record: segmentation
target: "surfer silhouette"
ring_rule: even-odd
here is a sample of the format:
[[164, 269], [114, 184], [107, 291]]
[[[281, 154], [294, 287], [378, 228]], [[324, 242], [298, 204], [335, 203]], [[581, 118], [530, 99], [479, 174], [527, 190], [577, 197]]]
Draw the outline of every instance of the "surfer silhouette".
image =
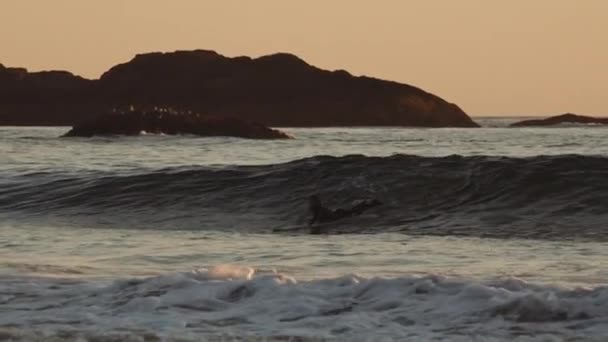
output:
[[309, 222], [310, 230], [310, 234], [321, 234], [321, 227], [317, 226], [311, 226], [316, 222], [321, 223], [325, 223], [360, 214], [364, 211], [372, 207], [382, 204], [381, 202], [375, 199], [371, 200], [367, 200], [359, 203], [350, 209], [343, 209], [341, 208], [334, 210], [329, 209], [323, 206], [321, 201], [317, 194], [309, 197], [309, 208], [313, 216]]

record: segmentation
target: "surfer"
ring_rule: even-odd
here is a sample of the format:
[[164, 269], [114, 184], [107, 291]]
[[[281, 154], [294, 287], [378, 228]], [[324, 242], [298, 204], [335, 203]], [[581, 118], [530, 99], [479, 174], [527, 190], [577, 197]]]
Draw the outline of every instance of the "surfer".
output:
[[321, 223], [325, 223], [360, 214], [364, 211], [372, 207], [382, 204], [381, 202], [375, 199], [363, 201], [359, 203], [350, 209], [343, 209], [341, 208], [334, 210], [329, 209], [323, 206], [320, 199], [317, 195], [312, 195], [309, 199], [309, 208], [313, 216], [309, 222], [310, 230], [311, 234], [321, 234], [321, 227], [317, 226], [311, 226], [316, 222]]

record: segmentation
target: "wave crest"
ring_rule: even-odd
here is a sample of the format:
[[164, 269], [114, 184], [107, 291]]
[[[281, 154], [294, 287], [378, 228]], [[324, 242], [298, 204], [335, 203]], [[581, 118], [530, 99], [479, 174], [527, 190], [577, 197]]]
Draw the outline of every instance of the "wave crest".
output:
[[307, 197], [317, 192], [329, 208], [348, 207], [355, 201], [364, 198], [375, 198], [385, 203], [359, 217], [337, 222], [330, 229], [334, 232], [367, 233], [376, 232], [403, 231], [413, 234], [454, 234], [501, 237], [512, 236], [546, 238], [575, 237], [605, 239], [604, 224], [608, 219], [608, 158], [570, 155], [517, 158], [481, 156], [473, 157], [452, 156], [437, 158], [402, 155], [387, 157], [371, 157], [352, 155], [344, 157], [320, 156], [277, 165], [256, 166], [171, 168], [141, 172], [71, 174], [59, 172], [34, 173], [10, 178], [0, 191], [0, 212], [11, 214], [18, 212], [30, 215], [86, 221], [89, 226], [98, 226], [170, 229], [212, 229], [260, 232], [273, 228], [304, 224], [308, 218]]
[[[299, 281], [278, 273], [261, 273], [248, 279], [217, 278], [209, 279], [194, 272], [185, 272], [146, 278], [121, 279], [105, 284], [99, 281], [65, 281], [54, 278], [16, 278], [3, 281], [3, 306], [7, 314], [0, 319], [0, 327], [27, 327], [28, 331], [47, 328], [46, 335], [66, 329], [86, 335], [103, 330], [139, 334], [144, 330], [147, 334], [198, 338], [230, 332], [238, 336], [276, 337], [276, 332], [292, 337], [362, 340], [384, 336], [396, 340], [470, 340], [472, 331], [481, 337], [503, 340], [510, 337], [533, 336], [550, 332], [551, 336], [571, 339], [604, 335], [608, 321], [608, 291], [606, 287], [591, 289], [568, 289], [530, 284], [513, 278], [484, 282], [433, 275], [418, 277], [406, 276], [395, 278], [367, 278], [354, 275], [346, 275], [336, 278]], [[30, 309], [25, 316], [18, 309], [26, 306]], [[529, 323], [544, 322], [541, 326]]]

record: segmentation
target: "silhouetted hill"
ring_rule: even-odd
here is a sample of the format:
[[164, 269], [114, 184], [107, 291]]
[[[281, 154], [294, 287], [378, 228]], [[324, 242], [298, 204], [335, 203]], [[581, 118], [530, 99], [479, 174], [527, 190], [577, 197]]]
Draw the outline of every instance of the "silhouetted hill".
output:
[[97, 80], [86, 80], [66, 72], [29, 73], [24, 69], [11, 69], [0, 67], [0, 124], [28, 125], [70, 125], [119, 107], [132, 106], [148, 108], [155, 107], [169, 107], [260, 122], [270, 126], [373, 126], [478, 127], [459, 107], [416, 87], [367, 77], [355, 77], [344, 71], [326, 71], [310, 65], [294, 55], [281, 53], [253, 59], [248, 57], [229, 58], [212, 51], [197, 50], [168, 53], [151, 53], [138, 55], [129, 62], [112, 67]]
[[88, 113], [89, 108], [94, 108], [98, 106], [96, 101], [92, 101], [92, 96], [91, 88], [95, 82], [74, 75], [68, 72], [62, 71], [29, 72], [22, 68], [6, 68], [0, 64], [0, 124], [27, 125], [66, 125], [80, 119], [81, 115]]
[[599, 118], [574, 114], [570, 113], [560, 115], [551, 117], [543, 119], [539, 119], [525, 120], [511, 124], [510, 127], [517, 127], [540, 126], [549, 126], [563, 124], [599, 124], [608, 125], [608, 118]]

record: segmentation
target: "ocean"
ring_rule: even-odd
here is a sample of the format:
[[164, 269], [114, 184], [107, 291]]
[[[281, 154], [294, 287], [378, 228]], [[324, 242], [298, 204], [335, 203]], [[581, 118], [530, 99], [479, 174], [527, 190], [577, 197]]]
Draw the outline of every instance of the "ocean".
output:
[[[563, 126], [551, 128], [507, 128], [516, 118], [477, 118], [483, 129], [341, 128], [282, 128], [297, 139], [269, 141], [153, 135], [128, 137], [59, 138], [69, 127], [0, 127], [0, 341], [607, 341], [608, 333], [608, 130], [600, 126]], [[308, 197], [315, 194], [330, 208], [348, 208], [365, 199], [378, 199], [383, 205], [322, 227], [327, 234], [309, 235]]]

